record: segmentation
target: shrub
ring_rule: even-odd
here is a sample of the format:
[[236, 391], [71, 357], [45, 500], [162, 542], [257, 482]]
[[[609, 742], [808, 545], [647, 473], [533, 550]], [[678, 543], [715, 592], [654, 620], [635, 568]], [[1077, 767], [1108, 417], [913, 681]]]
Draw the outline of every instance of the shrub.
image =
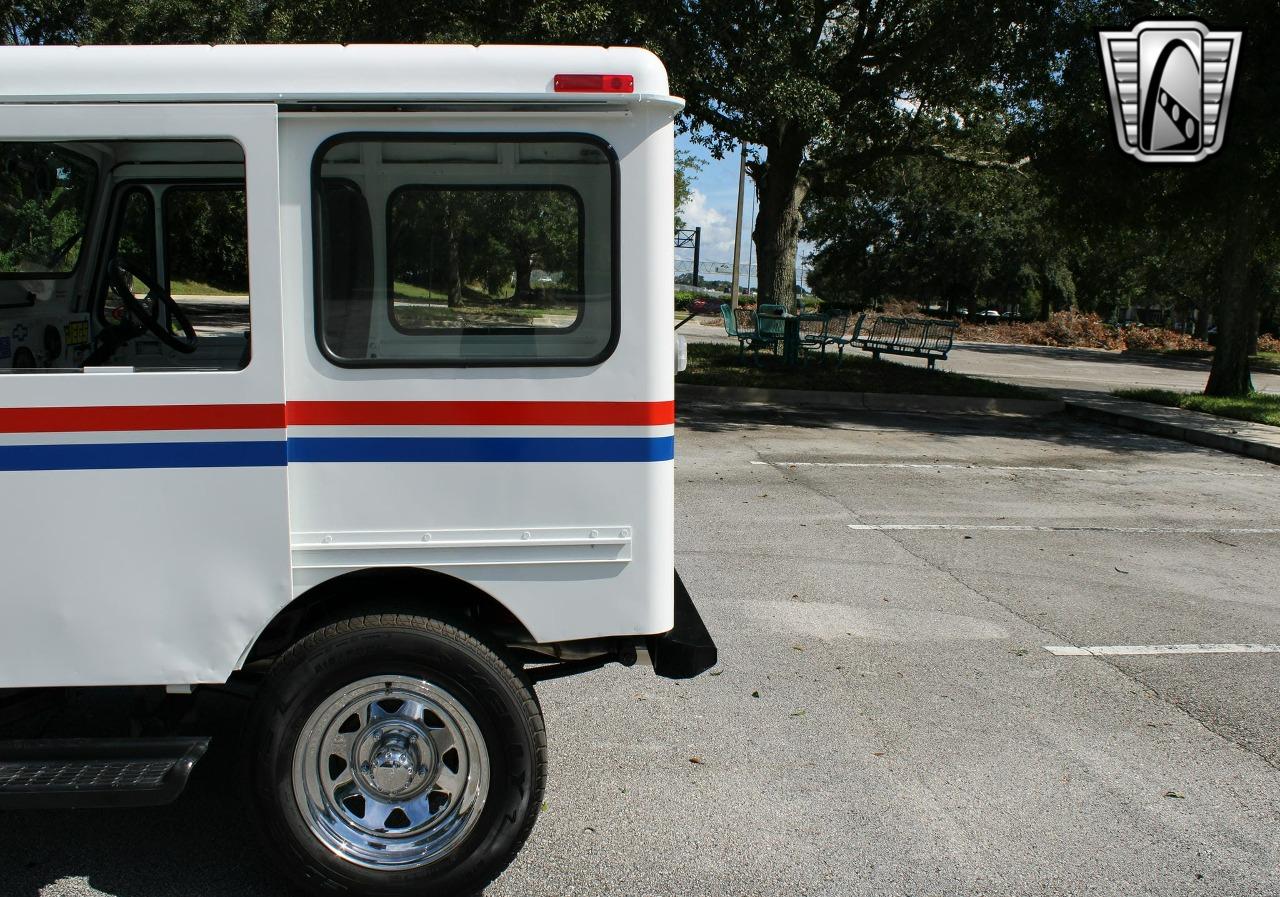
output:
[[1257, 346], [1258, 352], [1273, 353], [1280, 353], [1280, 338], [1273, 334], [1264, 334], [1259, 337]]
[[1145, 351], [1203, 351], [1211, 348], [1208, 344], [1192, 336], [1163, 328], [1136, 327], [1120, 328], [1104, 323], [1097, 315], [1068, 310], [1054, 313], [1047, 322], [962, 324], [956, 336], [960, 340], [997, 342], [1062, 347], [1075, 347]]
[[892, 317], [920, 317], [920, 306], [917, 302], [897, 299], [892, 300], [887, 300], [881, 304], [880, 311], [881, 314]]
[[1071, 310], [1054, 313], [1048, 321], [1000, 323], [961, 324], [956, 337], [963, 340], [1001, 342], [1032, 345], [1118, 349], [1124, 347], [1123, 337], [1117, 329], [1106, 324], [1095, 314], [1085, 314]]
[[1109, 327], [1095, 314], [1084, 314], [1070, 310], [1053, 313], [1047, 322], [1043, 322], [1044, 345], [1115, 349], [1123, 346], [1123, 339], [1115, 328]]
[[1210, 350], [1209, 344], [1190, 335], [1162, 328], [1132, 328], [1124, 332], [1125, 349], [1131, 351], [1167, 351]]

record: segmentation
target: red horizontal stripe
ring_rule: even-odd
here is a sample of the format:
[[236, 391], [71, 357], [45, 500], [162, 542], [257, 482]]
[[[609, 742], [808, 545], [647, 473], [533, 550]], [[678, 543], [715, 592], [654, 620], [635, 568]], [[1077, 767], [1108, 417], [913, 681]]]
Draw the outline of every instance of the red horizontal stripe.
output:
[[0, 408], [0, 433], [75, 432], [170, 430], [251, 429], [284, 428], [284, 404], [221, 404], [217, 405], [102, 406], [78, 407]]
[[674, 402], [574, 402], [496, 401], [340, 402], [299, 401], [288, 403], [288, 421], [289, 425], [340, 426], [452, 425], [493, 426], [649, 426], [674, 424]]

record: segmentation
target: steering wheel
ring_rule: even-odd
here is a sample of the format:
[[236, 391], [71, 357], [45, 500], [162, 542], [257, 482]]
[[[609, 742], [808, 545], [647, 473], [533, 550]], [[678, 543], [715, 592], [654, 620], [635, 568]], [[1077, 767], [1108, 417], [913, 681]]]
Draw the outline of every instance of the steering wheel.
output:
[[[108, 262], [107, 277], [109, 286], [135, 320], [164, 343], [178, 352], [191, 353], [197, 349], [197, 335], [187, 316], [166, 289], [149, 272], [129, 267], [119, 255]], [[133, 279], [140, 281], [149, 290], [142, 299], [137, 298], [130, 287]]]

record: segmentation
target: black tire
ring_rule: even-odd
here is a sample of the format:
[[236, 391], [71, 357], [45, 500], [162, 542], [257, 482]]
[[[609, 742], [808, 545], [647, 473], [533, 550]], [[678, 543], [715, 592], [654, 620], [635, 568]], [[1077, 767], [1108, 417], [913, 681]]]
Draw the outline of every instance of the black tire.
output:
[[[424, 617], [391, 614], [358, 617], [335, 623], [308, 635], [279, 658], [257, 698], [246, 730], [244, 759], [248, 809], [278, 870], [306, 891], [318, 895], [354, 894], [363, 897], [442, 897], [471, 894], [483, 888], [509, 865], [528, 837], [540, 808], [545, 784], [546, 744], [542, 714], [527, 677], [497, 650], [456, 626]], [[312, 831], [294, 795], [294, 752], [300, 735], [317, 708], [337, 692], [364, 679], [393, 675], [422, 679], [449, 693], [470, 714], [483, 736], [489, 772], [488, 793], [474, 828], [445, 854], [413, 869], [372, 869], [341, 857]]]

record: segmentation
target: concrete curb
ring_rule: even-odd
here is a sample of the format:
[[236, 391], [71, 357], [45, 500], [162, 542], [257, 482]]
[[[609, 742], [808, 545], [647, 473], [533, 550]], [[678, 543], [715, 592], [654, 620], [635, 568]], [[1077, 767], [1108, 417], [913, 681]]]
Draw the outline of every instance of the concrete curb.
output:
[[1072, 416], [1140, 432], [1164, 437], [1273, 463], [1280, 464], [1280, 429], [1217, 417], [1198, 412], [1152, 405], [1150, 409], [1130, 406], [1147, 404], [1112, 399], [1110, 403], [1100, 397], [1087, 399], [1064, 398], [1065, 411]]
[[727, 387], [677, 384], [675, 390], [676, 401], [708, 401], [789, 406], [823, 407], [886, 412], [914, 412], [1046, 415], [1064, 411], [1064, 402], [1059, 399], [1027, 399], [868, 393], [736, 387]]

